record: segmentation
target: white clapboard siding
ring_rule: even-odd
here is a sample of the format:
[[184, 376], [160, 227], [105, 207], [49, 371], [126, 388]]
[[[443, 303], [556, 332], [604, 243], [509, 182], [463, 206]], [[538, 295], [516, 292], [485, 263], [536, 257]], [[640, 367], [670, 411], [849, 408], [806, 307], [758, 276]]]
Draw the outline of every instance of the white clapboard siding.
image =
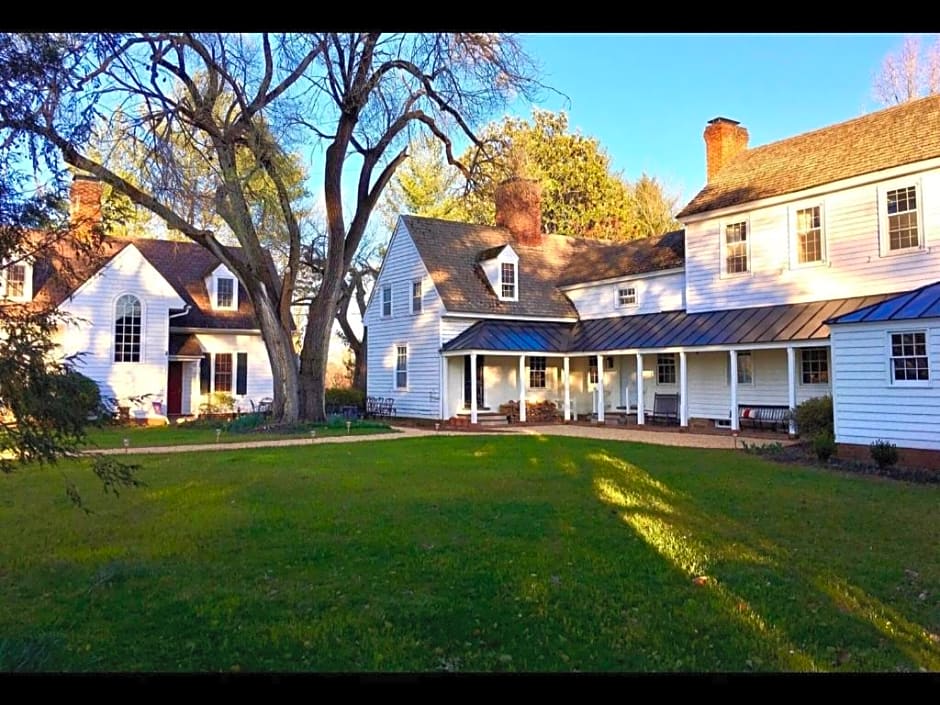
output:
[[[911, 175], [910, 182], [919, 184], [918, 204], [921, 208], [925, 247], [915, 252], [882, 256], [879, 240], [879, 190], [883, 185], [875, 183], [838, 190], [817, 198], [805, 199], [797, 192], [791, 202], [761, 208], [722, 218], [711, 218], [686, 225], [686, 300], [689, 312], [801, 302], [906, 291], [936, 281], [940, 272], [940, 170]], [[822, 204], [828, 261], [822, 266], [791, 266], [792, 234], [790, 230], [793, 207]], [[748, 219], [751, 245], [751, 274], [722, 277], [720, 243], [723, 223]]]
[[[232, 395], [235, 400], [237, 410], [245, 412], [251, 411], [253, 401], [255, 406], [260, 399], [273, 397], [273, 377], [267, 349], [260, 334], [233, 334], [221, 332], [214, 333], [197, 333], [196, 337], [206, 352], [214, 355], [220, 353], [231, 353], [233, 366], [232, 387]], [[237, 373], [237, 353], [247, 353], [247, 366], [246, 395], [235, 395]], [[194, 399], [191, 407], [198, 411], [199, 404], [203, 401], [200, 397], [198, 366], [193, 364], [192, 368], [195, 372]], [[183, 389], [193, 388], [192, 379], [189, 380], [190, 388], [184, 378]]]
[[[169, 309], [183, 309], [184, 301], [133, 244], [129, 244], [59, 307], [72, 318], [72, 322], [63, 326], [57, 332], [55, 338], [63, 355], [81, 354], [76, 360], [76, 369], [96, 382], [103, 396], [118, 399], [125, 406], [130, 396], [152, 395], [151, 400], [166, 400]], [[139, 362], [114, 362], [114, 337], [115, 303], [123, 294], [132, 294], [140, 300], [142, 308], [141, 357]]]
[[[833, 394], [837, 442], [867, 445], [878, 439], [888, 440], [900, 447], [940, 450], [940, 319], [836, 325], [832, 327], [831, 337], [833, 349]], [[893, 383], [890, 378], [889, 333], [923, 329], [927, 334], [930, 381], [925, 387]]]
[[[696, 418], [728, 419], [731, 411], [730, 400], [730, 386], [728, 378], [729, 354], [725, 352], [689, 352], [688, 361], [689, 415]], [[756, 350], [752, 352], [753, 384], [738, 384], [738, 403], [743, 404], [787, 406], [788, 402], [788, 380], [786, 350]], [[796, 395], [798, 404], [808, 399], [830, 394], [830, 384], [802, 384], [800, 355], [797, 351]]]
[[[583, 320], [672, 311], [684, 308], [685, 277], [681, 271], [667, 274], [646, 275], [621, 281], [591, 284], [565, 289], [565, 293], [575, 306], [581, 319]], [[618, 306], [618, 290], [623, 287], [632, 287], [636, 289], [637, 305]]]
[[[395, 399], [396, 415], [419, 418], [440, 418], [441, 410], [440, 321], [444, 308], [427, 270], [403, 222], [399, 219], [399, 224], [392, 236], [382, 267], [364, 316], [364, 323], [367, 328], [367, 395]], [[396, 389], [396, 348], [400, 345], [408, 345], [407, 389]], [[412, 283], [420, 279], [423, 284], [422, 312], [412, 314]], [[392, 317], [382, 317], [382, 289], [389, 284], [392, 288]]]

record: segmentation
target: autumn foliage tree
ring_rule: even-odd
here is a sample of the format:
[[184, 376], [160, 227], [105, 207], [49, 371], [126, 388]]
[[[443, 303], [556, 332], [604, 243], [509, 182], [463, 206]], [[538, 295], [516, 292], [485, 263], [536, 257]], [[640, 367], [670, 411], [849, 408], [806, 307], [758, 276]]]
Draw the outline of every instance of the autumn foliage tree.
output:
[[873, 81], [873, 95], [880, 104], [887, 106], [898, 104], [926, 96], [940, 93], [940, 37], [935, 38], [934, 43], [923, 47], [920, 36], [913, 35], [905, 37], [899, 50], [888, 53], [883, 60], [880, 71], [876, 75]]

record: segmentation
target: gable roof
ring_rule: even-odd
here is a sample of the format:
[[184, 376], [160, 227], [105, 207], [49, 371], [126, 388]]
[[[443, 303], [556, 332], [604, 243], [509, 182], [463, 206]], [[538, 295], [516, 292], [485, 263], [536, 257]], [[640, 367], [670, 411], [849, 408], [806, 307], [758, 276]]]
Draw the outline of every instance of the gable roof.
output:
[[[586, 282], [683, 266], [683, 231], [678, 231], [655, 238], [616, 243], [555, 235], [544, 235], [541, 246], [528, 246], [517, 243], [508, 229], [407, 215], [402, 215], [402, 219], [448, 311], [452, 312], [577, 318], [577, 312], [570, 300], [556, 287], [577, 282]], [[500, 301], [490, 287], [478, 263], [497, 255], [509, 244], [519, 257], [519, 301]]]
[[879, 303], [861, 308], [852, 312], [831, 318], [827, 323], [831, 324], [915, 320], [930, 318], [940, 318], [940, 282], [936, 282], [912, 291], [893, 296]]
[[[195, 243], [171, 240], [105, 237], [95, 253], [81, 256], [74, 242], [61, 241], [43, 252], [34, 266], [34, 299], [41, 303], [57, 306], [64, 302], [78, 287], [97, 273], [128, 245], [133, 244], [190, 307], [188, 314], [173, 319], [173, 327], [186, 327], [228, 329], [258, 329], [249, 297], [239, 282], [238, 310], [213, 310], [204, 278], [220, 264], [214, 255]], [[241, 248], [225, 247], [234, 258], [242, 258]], [[275, 268], [268, 252], [268, 267]]]
[[916, 100], [783, 140], [742, 151], [727, 163], [703, 189], [677, 214], [679, 219], [712, 210], [738, 205], [759, 199], [782, 195], [844, 179], [940, 156], [940, 94]]

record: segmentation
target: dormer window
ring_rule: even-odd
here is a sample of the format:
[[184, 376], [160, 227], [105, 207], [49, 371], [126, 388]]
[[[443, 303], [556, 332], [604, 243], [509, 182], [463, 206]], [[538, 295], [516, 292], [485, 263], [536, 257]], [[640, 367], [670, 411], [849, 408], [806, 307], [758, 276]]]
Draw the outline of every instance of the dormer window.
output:
[[503, 300], [518, 300], [517, 289], [516, 264], [512, 262], [503, 262], [501, 265], [501, 279], [500, 286], [501, 294], [500, 298]]
[[4, 270], [5, 296], [10, 299], [21, 300], [28, 298], [27, 285], [27, 265], [23, 262], [10, 265]]
[[235, 278], [219, 276], [215, 278], [215, 308], [220, 309], [237, 309], [237, 298], [235, 282]]

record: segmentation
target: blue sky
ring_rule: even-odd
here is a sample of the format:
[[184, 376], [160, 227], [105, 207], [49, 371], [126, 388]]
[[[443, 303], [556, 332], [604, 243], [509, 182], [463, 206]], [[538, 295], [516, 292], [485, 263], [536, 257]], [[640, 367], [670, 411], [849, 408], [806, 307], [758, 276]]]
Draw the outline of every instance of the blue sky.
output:
[[[524, 34], [525, 48], [542, 63], [544, 82], [568, 96], [567, 100], [548, 91], [537, 107], [568, 112], [570, 128], [597, 139], [611, 158], [613, 168], [632, 181], [644, 171], [664, 182], [671, 191], [681, 193], [683, 204], [694, 196], [705, 182], [705, 150], [702, 134], [707, 121], [718, 115], [740, 121], [750, 132], [750, 146], [764, 144], [856, 117], [879, 108], [872, 96], [872, 82], [886, 54], [901, 48], [903, 34], [566, 34]], [[529, 117], [531, 106], [519, 103], [510, 112]], [[933, 43], [933, 35], [924, 35], [921, 44]]]

